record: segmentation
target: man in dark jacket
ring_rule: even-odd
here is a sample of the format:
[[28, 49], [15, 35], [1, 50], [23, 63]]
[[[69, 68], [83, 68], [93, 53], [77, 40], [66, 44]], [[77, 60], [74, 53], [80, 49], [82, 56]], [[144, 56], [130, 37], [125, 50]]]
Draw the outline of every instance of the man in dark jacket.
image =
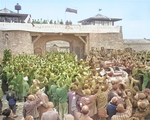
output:
[[7, 88], [10, 90], [6, 93], [6, 98], [9, 104], [9, 107], [12, 111], [14, 115], [14, 117], [17, 117], [16, 112], [16, 95], [14, 91], [12, 91], [14, 87], [15, 86], [11, 85]]
[[109, 117], [108, 116], [108, 120], [110, 120], [112, 116], [116, 114], [117, 110], [116, 111], [118, 98], [117, 97], [113, 97], [110, 102], [107, 106], [107, 113]]

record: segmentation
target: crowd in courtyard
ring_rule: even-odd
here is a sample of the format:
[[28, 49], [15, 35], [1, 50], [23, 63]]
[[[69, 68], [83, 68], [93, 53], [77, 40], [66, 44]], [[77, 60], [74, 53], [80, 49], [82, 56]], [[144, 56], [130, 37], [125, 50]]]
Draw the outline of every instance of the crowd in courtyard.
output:
[[[97, 52], [93, 52], [92, 55], [87, 57], [87, 61], [89, 61], [93, 71], [92, 77], [84, 78], [84, 83], [77, 81], [73, 83], [71, 87], [67, 85], [59, 86], [59, 88], [56, 84], [52, 84], [48, 92], [45, 92], [44, 86], [40, 86], [43, 84], [38, 80], [34, 79], [31, 87], [27, 83], [28, 78], [24, 77], [24, 83], [23, 99], [24, 97], [23, 114], [24, 120], [143, 120], [150, 119], [150, 90], [147, 85], [149, 80], [145, 79], [144, 75], [149, 73], [149, 61], [144, 61], [142, 57], [141, 60], [136, 63], [137, 59], [133, 59], [130, 55], [127, 54], [123, 57], [115, 57], [115, 52], [113, 58], [116, 59], [107, 60], [108, 55], [107, 53], [107, 57], [100, 58], [96, 57]], [[5, 116], [2, 120], [13, 120], [17, 117], [16, 108], [16, 94], [13, 90], [14, 86], [10, 85], [8, 90], [6, 94], [6, 98], [9, 104], [9, 108], [2, 110], [2, 102], [0, 102], [0, 113]], [[137, 66], [143, 70], [143, 81], [135, 79], [137, 72]], [[101, 56], [106, 56], [105, 52], [101, 51]], [[0, 96], [2, 100], [3, 94], [1, 89]], [[147, 84], [143, 86], [142, 82], [147, 82]], [[102, 60], [99, 67], [99, 63], [98, 59]]]

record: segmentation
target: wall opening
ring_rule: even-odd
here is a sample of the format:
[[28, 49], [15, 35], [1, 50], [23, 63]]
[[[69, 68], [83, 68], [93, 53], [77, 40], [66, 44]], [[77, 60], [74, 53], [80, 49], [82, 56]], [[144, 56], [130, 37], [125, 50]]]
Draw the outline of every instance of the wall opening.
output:
[[70, 53], [70, 43], [65, 41], [58, 40], [56, 41], [51, 41], [46, 43], [46, 50], [47, 52], [51, 51], [55, 51], [66, 52]]

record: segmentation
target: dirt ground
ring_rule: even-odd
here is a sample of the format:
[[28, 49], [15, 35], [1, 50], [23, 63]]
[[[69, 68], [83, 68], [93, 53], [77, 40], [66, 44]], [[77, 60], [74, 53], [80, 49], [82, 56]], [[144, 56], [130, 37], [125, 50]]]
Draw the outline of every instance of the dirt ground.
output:
[[[17, 104], [16, 115], [17, 113], [18, 117], [14, 119], [17, 120], [24, 120], [23, 117], [22, 112], [23, 110], [23, 106], [24, 102], [19, 102], [15, 103]], [[3, 100], [3, 106], [2, 110], [6, 109], [4, 108], [9, 108], [8, 103], [8, 101], [6, 99], [6, 95], [4, 95], [3, 98], [2, 102]], [[1, 115], [0, 118], [0, 120], [3, 120], [1, 119], [5, 116]]]

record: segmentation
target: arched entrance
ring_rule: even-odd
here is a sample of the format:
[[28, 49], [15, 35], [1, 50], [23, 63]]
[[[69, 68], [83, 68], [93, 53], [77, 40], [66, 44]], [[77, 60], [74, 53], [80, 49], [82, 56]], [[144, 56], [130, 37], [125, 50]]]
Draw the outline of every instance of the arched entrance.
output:
[[[34, 50], [37, 50], [35, 49], [39, 48], [43, 51], [41, 52], [42, 51], [38, 52], [43, 54], [41, 55], [44, 56], [46, 55], [47, 48], [48, 50], [47, 45], [47, 43], [54, 41], [58, 41], [67, 42], [69, 44], [69, 48], [63, 48], [61, 49], [66, 49], [66, 50], [68, 49], [70, 53], [74, 53], [78, 56], [78, 60], [80, 59], [84, 59], [85, 55], [85, 53], [87, 49], [88, 45], [87, 47], [86, 37], [82, 37], [75, 34], [40, 34], [37, 38], [37, 39], [33, 41]], [[58, 43], [54, 44], [52, 44], [53, 48], [55, 48], [56, 51], [59, 48], [56, 48], [60, 46], [56, 44]]]

